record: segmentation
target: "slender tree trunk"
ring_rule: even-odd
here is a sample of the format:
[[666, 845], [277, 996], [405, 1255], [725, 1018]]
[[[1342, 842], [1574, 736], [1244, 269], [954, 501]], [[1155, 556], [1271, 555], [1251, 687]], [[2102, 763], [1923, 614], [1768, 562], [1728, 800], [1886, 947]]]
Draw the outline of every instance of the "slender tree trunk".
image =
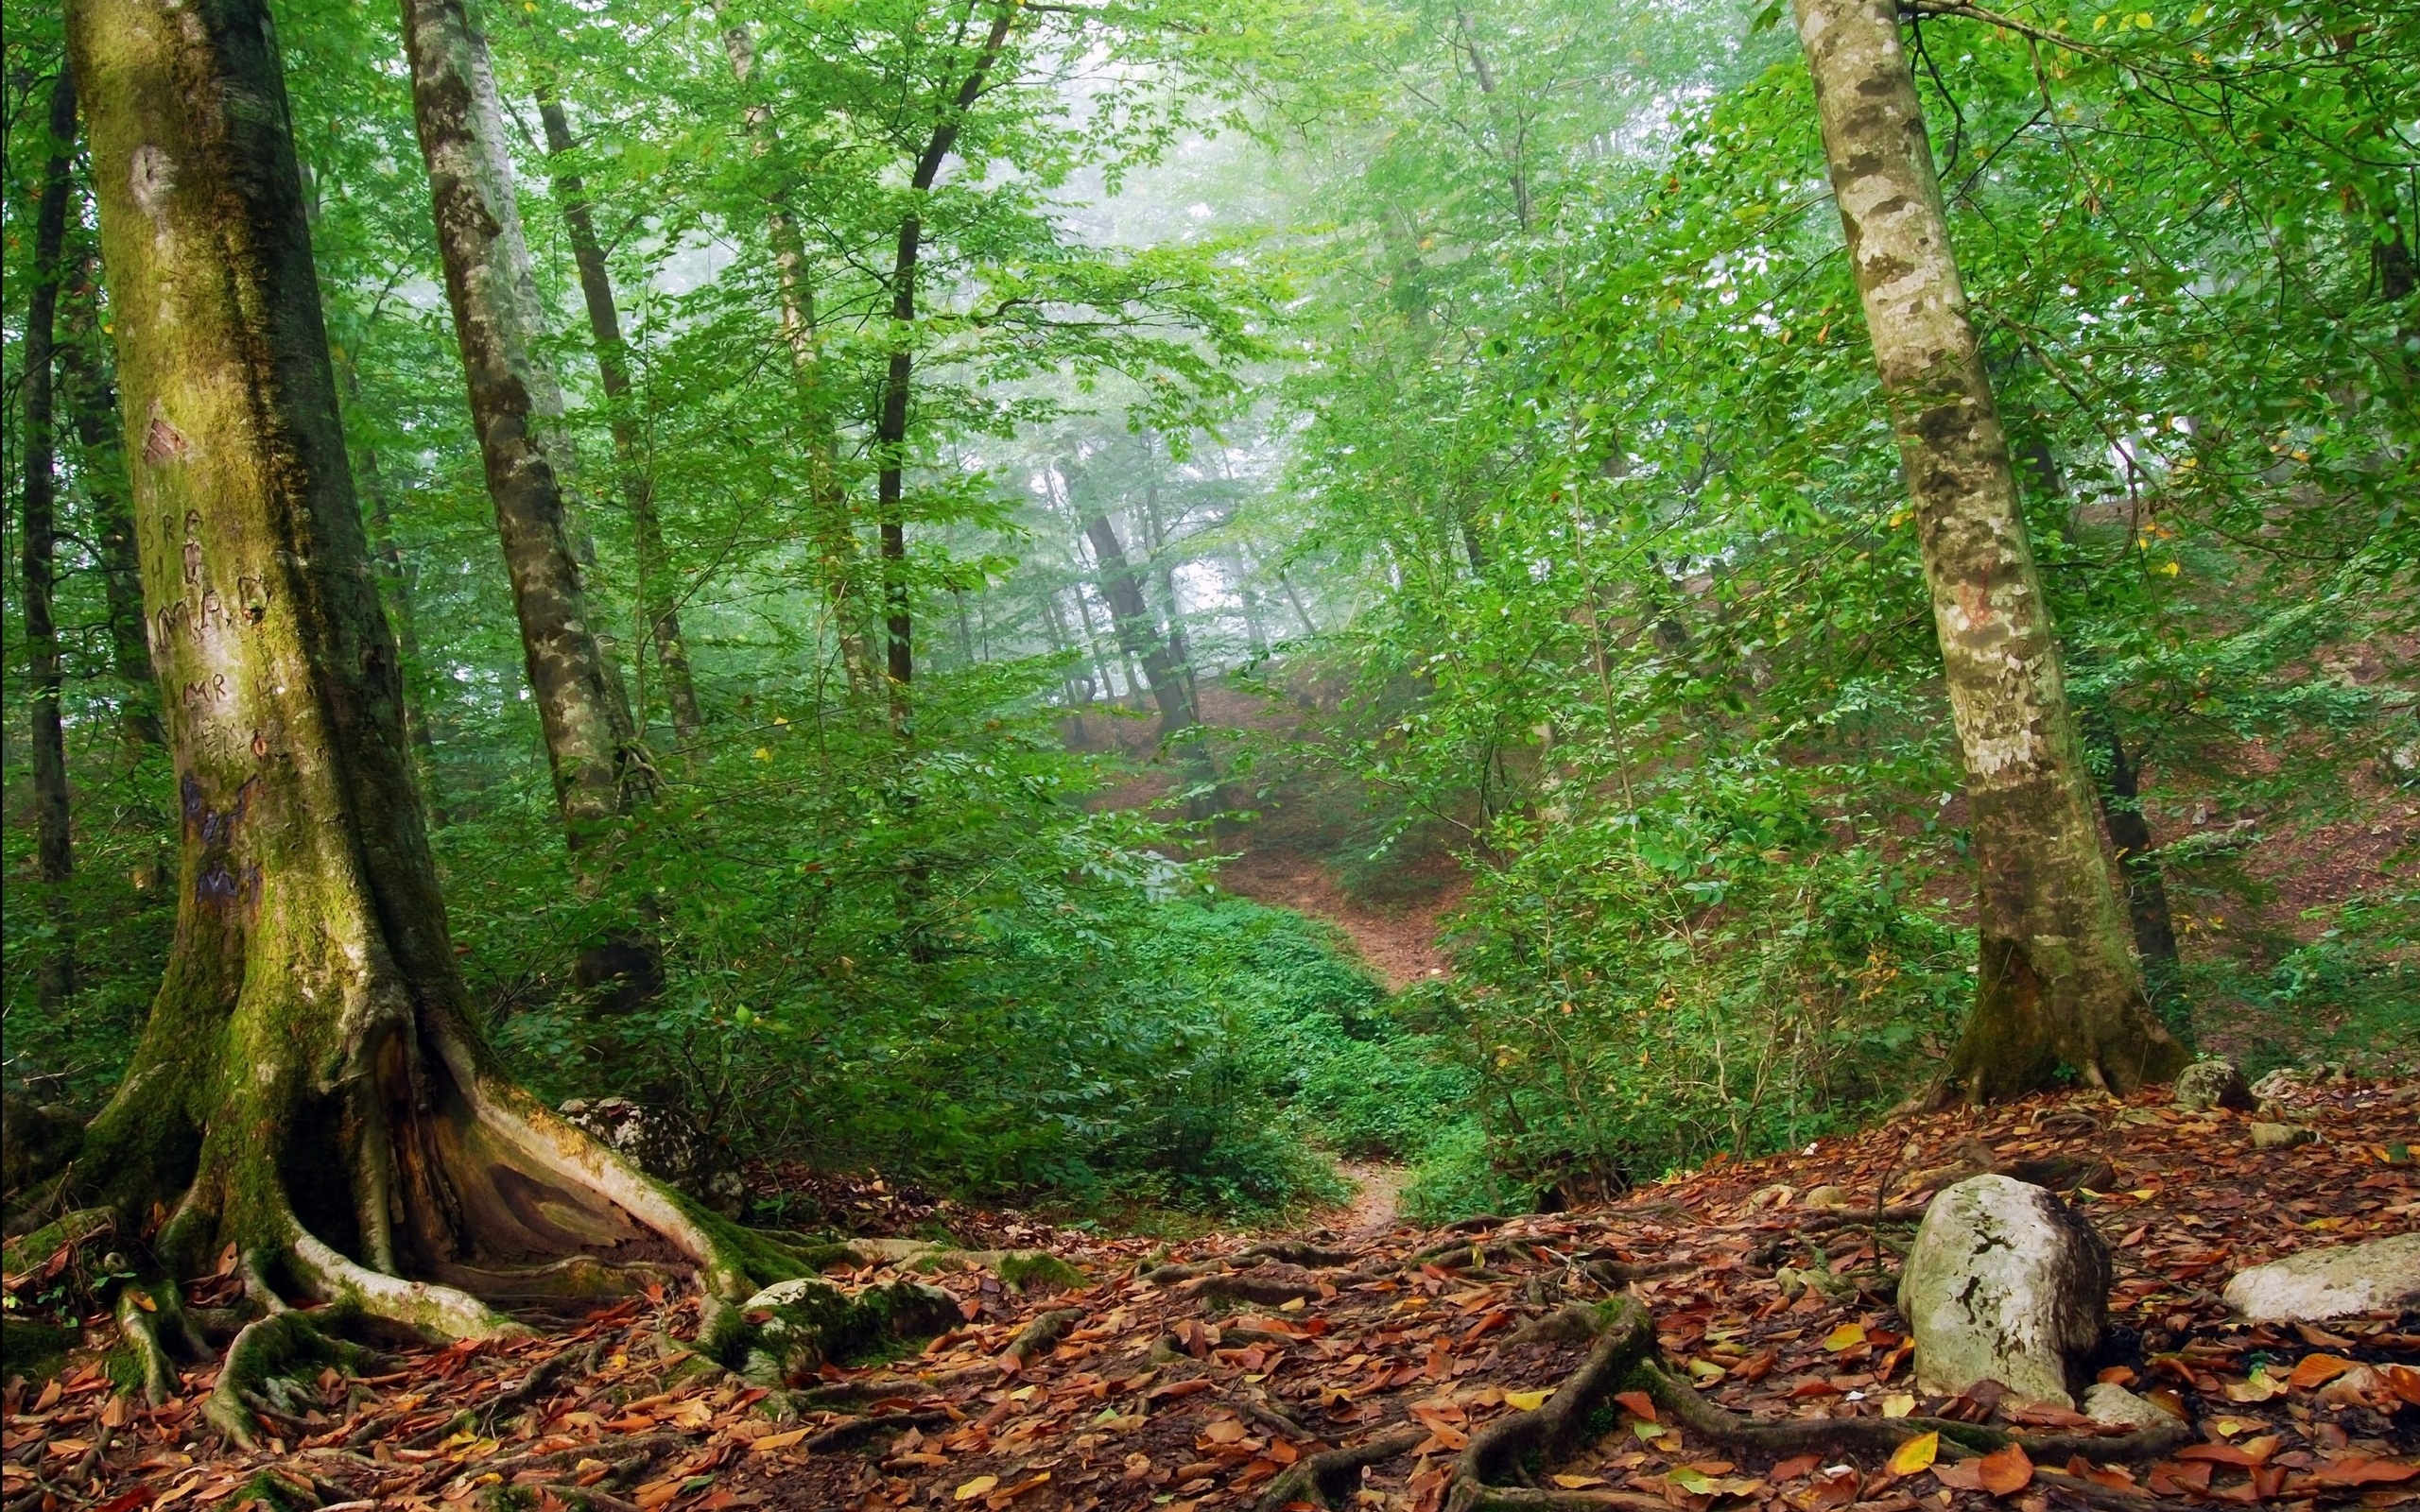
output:
[[611, 409], [610, 422], [620, 486], [632, 521], [638, 564], [640, 602], [648, 622], [677, 737], [683, 745], [694, 739], [703, 724], [678, 616], [677, 600], [632, 400], [628, 357], [603, 248], [596, 234], [581, 179], [563, 165], [575, 147], [563, 109], [550, 94], [542, 94], [539, 100], [557, 197], [562, 204], [589, 318], [603, 391]]
[[[427, 798], [431, 818], [441, 828], [448, 822], [437, 778], [434, 743], [427, 712], [413, 684], [425, 667], [419, 641], [414, 603], [415, 576], [403, 556], [394, 530], [389, 496], [374, 447], [363, 441], [354, 448], [352, 459], [358, 489], [368, 507], [372, 568], [385, 591], [385, 608], [398, 642], [404, 720], [422, 790]], [[349, 355], [338, 355], [333, 362], [345, 407], [358, 410], [362, 402], [357, 371]]]
[[[638, 1284], [612, 1257], [670, 1248], [696, 1263], [713, 1298], [746, 1294], [714, 1241], [669, 1195], [497, 1075], [479, 1040], [454, 957], [402, 726], [396, 647], [381, 609], [349, 472], [279, 61], [264, 0], [70, 0], [66, 26], [84, 94], [130, 448], [132, 494], [153, 658], [163, 686], [182, 824], [178, 926], [166, 973], [123, 1084], [90, 1129], [68, 1182], [114, 1209], [130, 1235], [161, 1203], [173, 1214], [152, 1243], [167, 1277], [189, 1275], [229, 1243], [270, 1283], [448, 1336], [492, 1335], [512, 1327], [460, 1287], [506, 1297], [562, 1286], [564, 1272], [521, 1269], [524, 1259], [592, 1253], [591, 1274]], [[248, 1443], [256, 1431], [232, 1361], [205, 1412], [220, 1431]], [[401, 1280], [405, 1267], [451, 1284]]]
[[[894, 720], [905, 717], [904, 691], [911, 679], [913, 666], [910, 598], [905, 569], [904, 476], [912, 364], [911, 336], [917, 311], [916, 280], [921, 250], [922, 215], [913, 209], [902, 220], [897, 237], [891, 284], [891, 343], [876, 424], [877, 506], [884, 580], [887, 674], [891, 684]], [[981, 94], [989, 73], [998, 58], [1020, 8], [1019, 0], [998, 5], [985, 44], [913, 167], [908, 187], [912, 204], [920, 206], [953, 149], [966, 114]]]
[[519, 617], [527, 676], [540, 715], [559, 806], [571, 845], [579, 850], [626, 807], [643, 774], [633, 764], [635, 735], [627, 702], [590, 621], [590, 604], [560, 464], [549, 444], [559, 436], [560, 393], [539, 357], [539, 313], [527, 291], [527, 263], [500, 123], [481, 100], [493, 88], [480, 46], [469, 28], [460, 0], [403, 0], [404, 35], [411, 71], [416, 125], [431, 183], [438, 241], [477, 434]]
[[[1533, 210], [1524, 160], [1525, 148], [1516, 132], [1506, 147], [1508, 182], [1512, 196], [1517, 227], [1525, 236], [1532, 228]], [[1466, 55], [1472, 62], [1475, 79], [1490, 103], [1491, 126], [1500, 137], [1505, 134], [1494, 117], [1497, 82], [1481, 48], [1467, 9], [1457, 9], [1456, 17]]]
[[77, 479], [90, 515], [107, 610], [112, 669], [123, 684], [121, 718], [125, 738], [138, 746], [161, 746], [165, 740], [145, 632], [139, 561], [129, 499], [123, 442], [124, 426], [98, 322], [99, 273], [95, 255], [69, 291], [68, 336], [59, 347], [59, 393], [78, 438]]
[[1290, 576], [1280, 567], [1277, 576], [1283, 592], [1303, 627], [1305, 635], [1316, 636], [1319, 632], [1303, 600], [1290, 581]]
[[1232, 560], [1232, 575], [1236, 590], [1250, 654], [1255, 661], [1264, 658], [1269, 654], [1270, 646], [1260, 610], [1259, 596], [1250, 583], [1250, 566], [1239, 551]]
[[[789, 352], [809, 438], [811, 526], [822, 558], [820, 576], [851, 694], [864, 696], [875, 681], [858, 578], [860, 551], [838, 463], [840, 446], [821, 358], [811, 269], [786, 184], [768, 197], [768, 232], [776, 271], [781, 335]], [[755, 71], [754, 44], [744, 23], [731, 22], [721, 33], [726, 56], [737, 82], [747, 88]], [[773, 155], [780, 142], [770, 108], [758, 101], [744, 107], [752, 155], [762, 160]], [[726, 13], [725, 0], [715, 0], [718, 17]]]
[[1145, 433], [1146, 472], [1143, 505], [1144, 524], [1150, 535], [1150, 564], [1166, 611], [1167, 651], [1177, 686], [1187, 706], [1187, 723], [1199, 723], [1198, 688], [1184, 615], [1175, 582], [1170, 551], [1171, 539], [1159, 512], [1159, 472], [1153, 436]]
[[[1058, 605], [1056, 590], [1048, 590], [1040, 596], [1053, 652], [1062, 657], [1067, 656], [1072, 650], [1064, 621]], [[1086, 705], [1091, 701], [1090, 677], [1081, 674], [1063, 680], [1063, 690], [1071, 708]]]
[[54, 618], [56, 574], [56, 444], [53, 374], [57, 305], [61, 281], [66, 210], [71, 192], [69, 173], [77, 127], [76, 81], [72, 68], [63, 64], [49, 97], [47, 151], [36, 223], [33, 272], [24, 346], [23, 607], [31, 699], [32, 768], [36, 827], [36, 871], [52, 934], [38, 970], [38, 1000], [53, 1008], [73, 993], [76, 983], [74, 942], [64, 886], [73, 872], [71, 811], [64, 753], [60, 646]]
[[2101, 804], [2104, 822], [2124, 879], [2127, 911], [2149, 993], [2155, 1005], [2181, 1005], [2182, 983], [2179, 953], [2163, 876], [2152, 836], [2139, 801], [2139, 769], [2129, 754], [2115, 721], [2104, 716], [2093, 721], [2110, 760], [2110, 778]]
[[1103, 701], [1115, 702], [1119, 695], [1110, 662], [1095, 626], [1082, 581], [1079, 579], [1070, 589], [1076, 603], [1079, 621]]
[[2064, 690], [2058, 648], [2023, 523], [2008, 451], [1953, 261], [1943, 202], [1892, 0], [1797, 0], [1797, 23], [1813, 78], [1834, 189], [1915, 512], [1951, 707], [1964, 762], [1979, 869], [1980, 967], [1977, 1004], [1951, 1064], [1949, 1082], [1974, 1101], [2019, 1096], [2051, 1082], [2062, 1066], [2117, 1091], [2170, 1076], [2187, 1057], [2149, 1010], [2094, 822], [2090, 778]]
[[1108, 517], [1096, 513], [1086, 521], [1085, 533], [1098, 565], [1101, 589], [1110, 605], [1115, 632], [1128, 656], [1141, 664], [1143, 678], [1160, 712], [1160, 728], [1164, 737], [1174, 736], [1197, 722], [1166, 643], [1153, 622], [1138, 578]]

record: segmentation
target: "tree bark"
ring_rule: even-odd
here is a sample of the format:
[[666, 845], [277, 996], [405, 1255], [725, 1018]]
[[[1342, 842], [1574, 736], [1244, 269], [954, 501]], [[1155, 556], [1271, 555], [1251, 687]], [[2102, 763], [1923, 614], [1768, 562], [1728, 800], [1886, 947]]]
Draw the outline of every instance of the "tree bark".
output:
[[1146, 472], [1142, 519], [1150, 536], [1150, 561], [1166, 610], [1166, 642], [1172, 673], [1188, 709], [1188, 724], [1199, 721], [1199, 695], [1188, 637], [1174, 577], [1174, 569], [1168, 549], [1172, 539], [1159, 512], [1159, 473], [1153, 435], [1148, 432], [1144, 436]]
[[67, 339], [59, 346], [59, 396], [78, 435], [77, 481], [90, 516], [104, 592], [113, 671], [122, 684], [121, 724], [126, 737], [138, 746], [162, 746], [165, 739], [145, 633], [139, 559], [128, 497], [122, 419], [98, 322], [99, 271], [95, 255], [69, 290]]
[[[876, 424], [877, 502], [886, 615], [886, 670], [892, 688], [894, 720], [904, 717], [904, 692], [913, 674], [909, 588], [905, 575], [904, 472], [912, 365], [910, 336], [917, 311], [916, 282], [921, 245], [921, 215], [913, 209], [902, 220], [897, 237], [891, 284], [891, 346]], [[908, 187], [912, 205], [920, 206], [955, 146], [966, 114], [980, 95], [1020, 9], [1020, 0], [999, 4], [982, 49], [913, 166]]]
[[[161, 1202], [171, 1214], [153, 1244], [167, 1276], [189, 1275], [232, 1243], [264, 1279], [445, 1336], [493, 1335], [514, 1327], [475, 1298], [561, 1294], [576, 1275], [529, 1262], [579, 1254], [597, 1286], [638, 1284], [621, 1258], [679, 1256], [717, 1299], [741, 1295], [748, 1279], [672, 1196], [497, 1075], [477, 1034], [458, 974], [404, 737], [396, 646], [379, 602], [346, 455], [279, 61], [265, 0], [70, 0], [69, 43], [84, 94], [130, 442], [133, 508], [153, 661], [162, 682], [182, 822], [178, 920], [167, 971], [124, 1082], [87, 1133], [68, 1185], [112, 1207], [130, 1234]], [[212, 1422], [242, 1438], [250, 1426], [215, 1397]]]
[[2022, 519], [2007, 446], [1952, 256], [1943, 202], [1892, 0], [1796, 0], [1797, 25], [1812, 75], [1834, 190], [1915, 513], [1952, 712], [1965, 768], [1979, 869], [1980, 968], [1977, 1004], [1951, 1063], [1949, 1083], [1973, 1101], [2015, 1097], [2052, 1082], [2063, 1066], [2091, 1083], [2121, 1091], [2172, 1075], [2187, 1057], [2149, 1010], [2094, 822], [2090, 779], [2064, 691], [2058, 647]]
[[[821, 550], [822, 589], [848, 686], [853, 695], [866, 695], [875, 680], [858, 581], [860, 550], [838, 465], [840, 446], [821, 364], [813, 288], [804, 245], [784, 184], [768, 196], [768, 232], [775, 267], [781, 335], [789, 352], [809, 438], [811, 526]], [[735, 77], [745, 89], [756, 69], [753, 43], [744, 22], [728, 21], [726, 0], [715, 0], [717, 16], [726, 18], [722, 43]], [[752, 100], [743, 111], [752, 154], [760, 160], [771, 156], [780, 143], [770, 107]]]
[[1098, 563], [1101, 589], [1111, 607], [1115, 632], [1125, 653], [1141, 666], [1142, 675], [1160, 712], [1160, 729], [1164, 738], [1174, 736], [1195, 725], [1194, 712], [1184, 694], [1182, 679], [1146, 604], [1141, 584], [1107, 515], [1096, 513], [1085, 522], [1085, 533]]
[[562, 204], [590, 323], [603, 391], [610, 407], [610, 425], [621, 490], [632, 521], [642, 611], [647, 615], [677, 738], [684, 745], [695, 739], [703, 723], [678, 615], [678, 607], [644, 448], [633, 412], [629, 362], [603, 247], [596, 233], [582, 180], [564, 165], [575, 147], [563, 109], [549, 94], [539, 100], [557, 197]]
[[60, 645], [55, 623], [57, 481], [53, 373], [57, 311], [77, 115], [76, 85], [72, 68], [63, 65], [50, 94], [46, 155], [36, 223], [33, 274], [26, 318], [23, 378], [25, 465], [21, 559], [28, 679], [32, 690], [30, 716], [36, 831], [36, 873], [52, 933], [38, 971], [38, 1001], [53, 1008], [74, 992], [76, 977], [72, 927], [63, 888], [73, 871], [71, 811], [64, 753]]
[[629, 706], [594, 629], [560, 450], [561, 393], [538, 354], [541, 331], [504, 141], [482, 45], [468, 26], [461, 0], [403, 0], [403, 29], [412, 79], [415, 123], [429, 175], [438, 241], [476, 432], [515, 600], [529, 683], [540, 713], [558, 804], [571, 846], [580, 850], [628, 804], [644, 779]]
[[2154, 841], [2139, 802], [2139, 769], [2129, 754], [2115, 721], [2104, 717], [2096, 721], [2110, 761], [2110, 777], [2100, 803], [2104, 822], [2124, 880], [2127, 910], [2149, 996], [2156, 1005], [2179, 1006], [2182, 993], [2179, 953], [2161, 867], [2154, 850]]

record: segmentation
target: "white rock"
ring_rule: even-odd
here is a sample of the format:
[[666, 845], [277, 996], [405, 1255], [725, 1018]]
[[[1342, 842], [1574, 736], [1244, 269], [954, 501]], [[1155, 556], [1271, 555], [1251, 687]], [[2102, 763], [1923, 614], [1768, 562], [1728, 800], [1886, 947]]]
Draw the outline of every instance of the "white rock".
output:
[[2157, 1405], [2116, 1383], [2103, 1382], [2095, 1384], [2086, 1392], [2083, 1411], [2096, 1422], [2133, 1428], [2162, 1426], [2174, 1420]]
[[2092, 1228], [2048, 1191], [2007, 1177], [1982, 1174], [1946, 1188], [1930, 1202], [1903, 1271], [1898, 1304], [1913, 1333], [1918, 1384], [1927, 1392], [1957, 1395], [1983, 1380], [1996, 1380], [2015, 1400], [2074, 1408], [2070, 1385], [2102, 1332], [2111, 1271], [2106, 1246]]
[[2420, 1304], [2420, 1233], [2411, 1233], [2354, 1245], [2307, 1250], [2279, 1261], [2240, 1271], [2228, 1281], [2223, 1294], [2226, 1302], [2248, 1320], [2258, 1322], [2317, 1321], [2360, 1313], [2390, 1310]]

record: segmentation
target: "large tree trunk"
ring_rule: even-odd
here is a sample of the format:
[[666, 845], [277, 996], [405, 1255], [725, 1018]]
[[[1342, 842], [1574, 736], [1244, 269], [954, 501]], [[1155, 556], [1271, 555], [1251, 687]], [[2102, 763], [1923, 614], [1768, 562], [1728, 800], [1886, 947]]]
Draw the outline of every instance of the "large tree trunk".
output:
[[642, 780], [629, 707], [594, 628], [562, 469], [560, 392], [539, 355], [541, 330], [493, 85], [481, 44], [470, 31], [460, 0], [403, 0], [404, 35], [412, 77], [415, 121], [430, 180], [438, 242], [476, 430], [520, 622], [527, 677], [541, 716], [560, 812], [576, 850], [626, 808], [633, 786]]
[[604, 249], [595, 229], [582, 180], [564, 165], [575, 146], [562, 105], [550, 96], [541, 96], [540, 107], [550, 160], [587, 310], [603, 390], [611, 409], [610, 423], [621, 490], [631, 517], [636, 548], [641, 610], [647, 615], [677, 738], [685, 745], [696, 737], [703, 723], [678, 616], [678, 604], [632, 400], [629, 363]]
[[[667, 1266], [696, 1272], [712, 1298], [735, 1298], [749, 1280], [703, 1219], [497, 1075], [468, 1013], [405, 744], [395, 645], [381, 608], [348, 468], [279, 65], [264, 0], [70, 0], [69, 43], [84, 88], [132, 461], [132, 491], [152, 650], [164, 696], [182, 825], [178, 925], [167, 971], [122, 1085], [45, 1200], [88, 1194], [114, 1210], [131, 1235], [158, 1201], [171, 1214], [154, 1244], [166, 1275], [191, 1275], [229, 1243], [262, 1287], [284, 1285], [444, 1336], [488, 1335], [512, 1327], [480, 1300], [625, 1290]], [[222, 1432], [250, 1438], [240, 1338], [209, 1408]]]
[[1974, 1101], [2017, 1096], [2051, 1082], [2064, 1065], [2093, 1084], [2122, 1091], [2173, 1074], [2187, 1057], [2148, 1009], [2094, 820], [2090, 777], [2066, 698], [2055, 636], [2023, 523], [2008, 451], [1951, 251], [1943, 202], [1892, 0], [1797, 0], [1797, 23], [1814, 81], [1831, 177], [1915, 512], [1952, 711], [1963, 758], [1979, 869], [1980, 967], [1977, 1004], [1951, 1063], [1950, 1083]]
[[54, 1008], [74, 991], [76, 971], [71, 922], [63, 891], [73, 868], [70, 798], [65, 768], [60, 646], [55, 623], [57, 473], [53, 394], [53, 357], [77, 102], [73, 69], [63, 66], [51, 91], [46, 155], [36, 225], [33, 272], [24, 346], [23, 609], [28, 678], [32, 692], [30, 713], [36, 830], [36, 872], [52, 932], [38, 969], [38, 1001]]

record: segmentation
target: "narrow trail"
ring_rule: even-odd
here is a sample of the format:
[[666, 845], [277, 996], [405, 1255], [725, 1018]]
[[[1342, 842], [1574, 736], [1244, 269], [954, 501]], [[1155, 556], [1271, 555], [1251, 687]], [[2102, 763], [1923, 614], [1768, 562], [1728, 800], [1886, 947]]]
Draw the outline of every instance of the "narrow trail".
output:
[[1410, 1175], [1407, 1167], [1394, 1163], [1340, 1161], [1338, 1173], [1355, 1184], [1355, 1194], [1337, 1214], [1334, 1227], [1350, 1238], [1361, 1239], [1388, 1232], [1397, 1225], [1400, 1194]]

